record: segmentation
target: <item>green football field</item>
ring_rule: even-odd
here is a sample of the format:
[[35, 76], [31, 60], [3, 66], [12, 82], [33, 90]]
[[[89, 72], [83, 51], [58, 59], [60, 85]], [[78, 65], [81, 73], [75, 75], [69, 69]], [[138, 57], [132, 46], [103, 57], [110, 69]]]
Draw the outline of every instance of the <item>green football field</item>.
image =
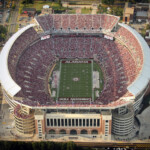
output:
[[92, 72], [93, 66], [92, 68], [93, 63], [91, 60], [91, 63], [64, 63], [60, 62], [60, 79], [58, 93], [58, 98], [62, 98], [60, 97], [67, 98], [82, 98], [80, 97], [87, 98], [92, 98]]

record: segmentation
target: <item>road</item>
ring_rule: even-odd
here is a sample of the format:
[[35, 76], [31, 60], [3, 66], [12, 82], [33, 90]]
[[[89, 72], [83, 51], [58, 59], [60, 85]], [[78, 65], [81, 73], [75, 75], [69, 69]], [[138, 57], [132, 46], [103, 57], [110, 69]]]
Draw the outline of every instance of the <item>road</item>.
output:
[[20, 1], [18, 0], [16, 2], [16, 6], [15, 10], [12, 10], [10, 19], [9, 24], [9, 31], [8, 29], [9, 35], [10, 35], [16, 32], [17, 19], [19, 12]]
[[3, 16], [0, 24], [3, 25], [5, 25], [5, 23], [7, 15], [7, 10], [5, 8], [3, 11]]

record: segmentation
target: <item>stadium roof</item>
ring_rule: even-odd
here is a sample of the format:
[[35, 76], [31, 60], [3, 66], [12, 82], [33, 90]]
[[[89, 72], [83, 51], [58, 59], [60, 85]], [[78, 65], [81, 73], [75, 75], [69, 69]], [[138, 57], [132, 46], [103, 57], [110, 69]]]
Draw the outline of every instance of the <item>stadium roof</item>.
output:
[[16, 94], [21, 90], [21, 87], [18, 85], [16, 83], [12, 78], [9, 72], [8, 67], [8, 58], [9, 52], [13, 44], [18, 37], [24, 32], [31, 27], [35, 26], [32, 24], [30, 25], [29, 25], [21, 29], [17, 32], [7, 41], [0, 54], [0, 81], [2, 85], [9, 95], [13, 97]]
[[141, 35], [135, 30], [128, 26], [124, 24], [119, 23], [120, 26], [122, 26], [131, 32], [135, 37], [138, 41], [142, 49], [144, 59], [143, 57], [143, 61], [144, 60], [143, 64], [142, 69], [135, 81], [130, 85], [129, 85], [127, 89], [135, 96], [136, 96], [143, 91], [146, 87], [150, 79], [150, 65], [149, 61], [150, 55], [150, 49], [149, 47]]

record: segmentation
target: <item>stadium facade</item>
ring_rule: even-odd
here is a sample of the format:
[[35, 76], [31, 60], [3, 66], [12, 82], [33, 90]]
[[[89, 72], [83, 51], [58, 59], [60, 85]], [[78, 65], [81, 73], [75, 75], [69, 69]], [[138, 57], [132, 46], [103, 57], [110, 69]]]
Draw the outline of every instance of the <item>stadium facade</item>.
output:
[[[143, 97], [149, 88], [150, 72], [150, 66], [149, 62], [150, 54], [148, 45], [142, 37], [135, 30], [128, 26], [119, 22], [119, 17], [104, 14], [94, 15], [72, 15], [64, 14], [60, 15], [54, 14], [52, 15], [40, 16], [35, 19], [35, 23], [27, 26], [21, 29], [16, 33], [7, 41], [0, 54], [0, 80], [2, 85], [3, 95], [4, 98], [10, 106], [10, 109], [14, 116], [16, 130], [23, 135], [28, 134], [33, 134], [42, 139], [59, 138], [64, 137], [69, 139], [67, 140], [79, 139], [83, 137], [89, 138], [96, 138], [104, 140], [112, 140], [112, 135], [117, 139], [130, 140], [138, 134], [139, 126], [135, 118], [141, 107]], [[64, 91], [59, 85], [61, 78], [61, 64], [54, 75], [54, 71], [57, 63], [62, 59], [67, 61], [73, 60], [72, 62], [80, 63], [87, 59], [96, 62], [100, 67], [103, 73], [103, 78], [104, 82], [101, 91], [95, 89], [93, 85], [91, 90], [95, 97], [79, 97], [75, 96], [69, 97], [65, 97], [59, 96], [60, 90]], [[103, 81], [99, 77], [96, 79], [92, 76], [91, 82], [96, 85]], [[77, 82], [79, 80], [76, 75], [74, 79]], [[69, 91], [71, 86], [65, 87]], [[54, 86], [53, 90], [50, 88]], [[76, 89], [81, 87], [77, 86]], [[92, 70], [92, 75], [94, 70]]]

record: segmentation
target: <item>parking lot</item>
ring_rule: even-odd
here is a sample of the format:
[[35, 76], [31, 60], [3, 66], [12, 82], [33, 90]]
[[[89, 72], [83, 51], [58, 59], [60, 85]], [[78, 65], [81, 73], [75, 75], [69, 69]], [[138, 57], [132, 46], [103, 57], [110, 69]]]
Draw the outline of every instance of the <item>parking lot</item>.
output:
[[12, 135], [12, 130], [16, 129], [14, 127], [14, 122], [12, 114], [9, 113], [9, 105], [5, 103], [4, 103], [0, 105], [1, 108], [0, 113], [0, 139], [11, 139], [15, 137]]
[[4, 10], [0, 10], [0, 24], [2, 25], [6, 25], [8, 23], [10, 15], [10, 9], [6, 9]]

